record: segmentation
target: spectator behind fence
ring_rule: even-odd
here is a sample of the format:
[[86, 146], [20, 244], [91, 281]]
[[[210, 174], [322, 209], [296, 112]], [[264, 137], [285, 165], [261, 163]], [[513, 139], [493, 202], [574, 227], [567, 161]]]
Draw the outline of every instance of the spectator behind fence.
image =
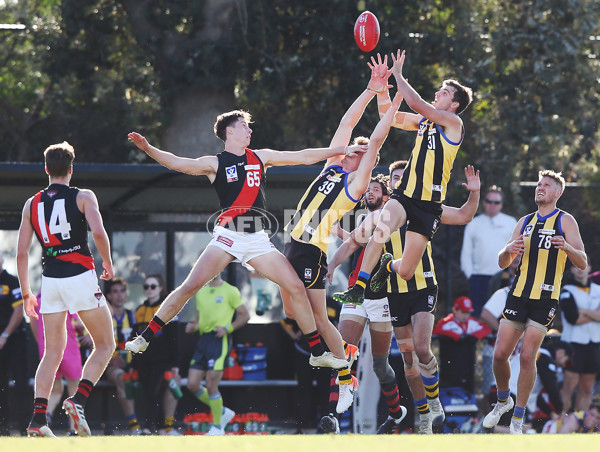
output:
[[[48, 401], [48, 407], [46, 416], [50, 427], [52, 423], [51, 420], [55, 410], [59, 403], [63, 401], [64, 386], [63, 377], [66, 379], [68, 394], [74, 394], [82, 374], [82, 361], [79, 344], [78, 335], [78, 331], [84, 333], [85, 328], [78, 318], [77, 314], [68, 313], [66, 320], [67, 340], [66, 345], [61, 362], [57, 371], [54, 383]], [[43, 357], [45, 345], [43, 321], [31, 317], [30, 322], [32, 332], [37, 341], [40, 360]], [[75, 430], [73, 421], [69, 418], [69, 436], [74, 436], [77, 434]], [[41, 303], [41, 291], [37, 295], [38, 304], [34, 309], [40, 315]]]
[[125, 373], [129, 371], [131, 361], [131, 357], [124, 349], [126, 341], [129, 340], [135, 325], [135, 316], [132, 310], [124, 308], [128, 298], [128, 287], [126, 282], [123, 278], [117, 277], [105, 282], [104, 287], [104, 291], [112, 316], [116, 346], [116, 350], [107, 367], [105, 374], [107, 379], [115, 385], [116, 389], [116, 394], [123, 412], [126, 418], [128, 427], [131, 434], [138, 435], [142, 433], [135, 411], [134, 400], [127, 398], [124, 379]]
[[440, 336], [440, 387], [447, 387], [460, 386], [472, 393], [474, 392], [475, 360], [475, 350], [477, 341], [491, 333], [491, 329], [484, 323], [472, 316], [473, 308], [472, 300], [463, 296], [456, 299], [453, 304], [452, 313], [436, 323], [433, 330], [433, 334]]
[[475, 318], [480, 316], [482, 307], [488, 297], [488, 287], [490, 278], [500, 270], [497, 261], [498, 252], [502, 249], [511, 236], [512, 231], [516, 224], [516, 219], [501, 212], [503, 205], [504, 195], [501, 188], [494, 185], [489, 188], [483, 199], [484, 212], [476, 217], [465, 227], [461, 257], [461, 268], [469, 280], [469, 296], [473, 303]]
[[[132, 361], [133, 368], [138, 371], [143, 394], [142, 401], [145, 416], [143, 434], [150, 434], [158, 430], [158, 434], [176, 435], [180, 433], [174, 428], [175, 415], [177, 400], [169, 389], [165, 380], [165, 372], [170, 371], [178, 378], [179, 373], [178, 362], [178, 320], [175, 318], [160, 331], [156, 333], [155, 338], [144, 354], [134, 355]], [[167, 293], [163, 276], [159, 274], [154, 274], [146, 277], [143, 286], [147, 299], [135, 311], [135, 331], [138, 335], [146, 328], [159, 308]]]
[[[213, 419], [213, 424], [207, 433], [208, 437], [225, 435], [224, 428], [233, 418], [236, 412], [223, 406], [223, 400], [218, 388], [231, 347], [231, 333], [245, 325], [249, 319], [249, 313], [243, 303], [240, 292], [237, 288], [223, 281], [220, 272], [205, 286], [196, 294], [196, 307], [199, 314], [198, 321], [190, 322], [186, 325], [186, 333], [199, 332], [200, 336], [197, 341], [197, 346], [191, 361], [188, 376], [188, 388], [201, 402], [210, 407]], [[206, 378], [206, 387], [201, 386]]]
[[570, 273], [573, 278], [574, 283], [565, 285], [560, 297], [563, 327], [562, 339], [573, 346], [573, 357], [571, 365], [566, 368], [564, 385], [561, 392], [565, 411], [571, 411], [573, 394], [577, 387], [577, 395], [573, 411], [587, 411], [590, 405], [597, 374], [600, 369], [600, 285], [590, 282], [589, 275], [591, 269], [588, 256], [588, 266], [582, 270], [573, 265], [570, 269]]
[[[18, 428], [21, 433], [25, 433], [28, 421], [28, 404], [24, 402], [27, 398], [28, 385], [27, 366], [27, 348], [28, 338], [23, 317], [23, 300], [18, 279], [4, 270], [4, 259], [0, 252], [0, 436], [10, 436], [11, 412], [16, 415]], [[17, 398], [20, 402], [11, 410], [9, 404], [9, 382], [11, 374], [15, 382], [15, 391]]]

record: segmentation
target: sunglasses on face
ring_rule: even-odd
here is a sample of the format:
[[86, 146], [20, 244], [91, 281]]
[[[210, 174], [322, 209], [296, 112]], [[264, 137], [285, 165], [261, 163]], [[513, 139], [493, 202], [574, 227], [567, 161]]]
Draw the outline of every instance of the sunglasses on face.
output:
[[485, 202], [488, 204], [498, 205], [502, 203], [502, 201], [493, 200], [485, 199]]
[[151, 289], [153, 290], [157, 288], [159, 286], [155, 284], [144, 284], [143, 287], [144, 290], [148, 290]]

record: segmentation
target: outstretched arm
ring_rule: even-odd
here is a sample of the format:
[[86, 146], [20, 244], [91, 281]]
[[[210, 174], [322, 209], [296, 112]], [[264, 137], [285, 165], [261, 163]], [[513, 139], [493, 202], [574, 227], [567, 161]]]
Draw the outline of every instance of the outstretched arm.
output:
[[348, 187], [350, 194], [354, 199], [358, 199], [365, 191], [368, 186], [370, 180], [371, 174], [377, 160], [378, 153], [388, 135], [394, 116], [398, 109], [402, 100], [401, 94], [397, 93], [394, 98], [392, 106], [376, 126], [370, 137], [367, 153], [363, 157], [357, 170], [352, 173], [350, 183]]
[[363, 218], [365, 219], [359, 219], [360, 224], [353, 230], [336, 251], [330, 263], [328, 263], [328, 270], [327, 277], [331, 283], [335, 268], [351, 256], [355, 251], [361, 247], [365, 247], [375, 228], [379, 218], [380, 210], [371, 212]]
[[[394, 119], [392, 123], [392, 127], [400, 128], [406, 130], [417, 130], [419, 123], [423, 116], [417, 114], [398, 111], [395, 115]], [[389, 94], [389, 89], [392, 85], [387, 85], [385, 89], [377, 92], [378, 109], [380, 118], [382, 118], [392, 105], [392, 101]], [[388, 70], [387, 65], [387, 54], [382, 62], [379, 52], [377, 55], [377, 62], [372, 55], [371, 60], [373, 66], [369, 65], [369, 67], [377, 68], [380, 73]]]
[[216, 156], [204, 156], [194, 159], [184, 157], [180, 157], [168, 152], [159, 149], [149, 144], [145, 137], [138, 133], [134, 132], [128, 134], [128, 139], [132, 142], [140, 149], [148, 154], [152, 158], [162, 165], [172, 170], [192, 175], [207, 175], [212, 183], [214, 180], [218, 166], [218, 160]]
[[372, 64], [367, 63], [371, 71], [371, 76], [366, 89], [359, 96], [348, 109], [340, 121], [339, 125], [333, 137], [330, 146], [334, 146], [347, 145], [350, 141], [353, 129], [361, 118], [366, 107], [375, 94], [385, 92], [388, 88], [388, 80], [392, 72], [387, 68], [387, 55], [383, 63], [380, 58], [379, 54], [379, 63], [372, 58]]
[[353, 155], [367, 152], [368, 145], [355, 145], [353, 146], [340, 146], [332, 148], [312, 148], [299, 151], [279, 151], [268, 149], [263, 149], [255, 151], [258, 156], [266, 167], [273, 166], [300, 165], [310, 165], [337, 155]]
[[469, 223], [473, 219], [478, 208], [480, 196], [480, 184], [479, 170], [475, 171], [473, 166], [469, 165], [465, 168], [465, 174], [467, 182], [462, 184], [469, 192], [469, 196], [464, 205], [460, 208], [458, 208], [442, 205], [442, 209], [441, 222], [444, 224], [460, 225]]
[[335, 270], [338, 266], [349, 258], [354, 252], [360, 248], [359, 244], [350, 238], [347, 238], [340, 246], [336, 251], [333, 256], [327, 267], [328, 271], [326, 277], [329, 281], [330, 284], [332, 284], [333, 276]]
[[402, 93], [408, 106], [415, 112], [441, 126], [455, 130], [460, 134], [462, 130], [462, 121], [458, 115], [447, 111], [439, 110], [429, 103], [423, 100], [419, 94], [415, 91], [402, 74], [403, 65], [405, 60], [405, 51], [398, 50], [396, 55], [392, 54], [393, 66], [392, 70], [398, 86], [398, 90]]

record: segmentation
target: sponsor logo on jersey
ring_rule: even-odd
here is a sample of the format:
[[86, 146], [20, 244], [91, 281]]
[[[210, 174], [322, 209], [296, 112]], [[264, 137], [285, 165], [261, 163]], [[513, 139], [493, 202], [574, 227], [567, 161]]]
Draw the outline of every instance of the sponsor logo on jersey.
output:
[[223, 296], [217, 296], [215, 300], [215, 301], [217, 304], [221, 304], [224, 298]]
[[342, 179], [338, 176], [327, 175], [326, 179], [333, 182], [340, 182], [341, 180]]
[[430, 308], [433, 307], [433, 306], [435, 302], [435, 297], [433, 295], [429, 295], [428, 298], [428, 305]]
[[244, 166], [245, 170], [260, 170], [260, 165], [256, 164], [248, 164]]
[[553, 229], [540, 229], [539, 232], [539, 234], [546, 235], [553, 235], [555, 234], [555, 230]]
[[542, 283], [540, 286], [541, 290], [548, 291], [554, 291], [555, 287], [554, 285], [544, 284]]
[[433, 278], [434, 276], [434, 272], [430, 271], [426, 272], [424, 272], [424, 277], [427, 278]]
[[516, 315], [517, 313], [517, 311], [510, 309], [505, 309], [504, 312], [505, 314], [512, 315]]
[[101, 291], [99, 291], [95, 293], [94, 296], [98, 301], [102, 298], [103, 295]]
[[307, 223], [303, 228], [304, 231], [309, 233], [311, 236], [315, 234], [316, 232], [316, 230], [309, 225]]
[[230, 239], [221, 235], [219, 235], [216, 240], [219, 242], [224, 244], [229, 247], [232, 247], [234, 242]]
[[534, 227], [533, 225], [527, 225], [523, 232], [523, 236], [526, 237], [530, 237]]
[[432, 184], [431, 189], [431, 191], [438, 192], [443, 192], [443, 187], [442, 185], [438, 185]]
[[227, 180], [227, 183], [234, 182], [238, 180], [238, 177], [237, 170], [236, 166], [231, 166], [225, 168]]
[[53, 198], [58, 192], [54, 190], [50, 190], [52, 191], [47, 191], [46, 193], [48, 197]]
[[556, 308], [552, 307], [554, 308], [551, 308], [548, 314], [548, 320], [551, 320], [554, 316], [556, 309]]
[[307, 279], [311, 279], [312, 277], [312, 269], [310, 268], [305, 268], [304, 273], [304, 278]]

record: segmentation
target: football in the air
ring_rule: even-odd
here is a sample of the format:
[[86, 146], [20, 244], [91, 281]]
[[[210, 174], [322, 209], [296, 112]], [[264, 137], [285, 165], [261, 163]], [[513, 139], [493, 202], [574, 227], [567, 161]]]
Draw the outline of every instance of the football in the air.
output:
[[380, 35], [380, 26], [377, 17], [372, 13], [368, 11], [365, 11], [357, 18], [354, 29], [354, 37], [357, 44], [360, 49], [365, 52], [370, 52], [377, 46]]

